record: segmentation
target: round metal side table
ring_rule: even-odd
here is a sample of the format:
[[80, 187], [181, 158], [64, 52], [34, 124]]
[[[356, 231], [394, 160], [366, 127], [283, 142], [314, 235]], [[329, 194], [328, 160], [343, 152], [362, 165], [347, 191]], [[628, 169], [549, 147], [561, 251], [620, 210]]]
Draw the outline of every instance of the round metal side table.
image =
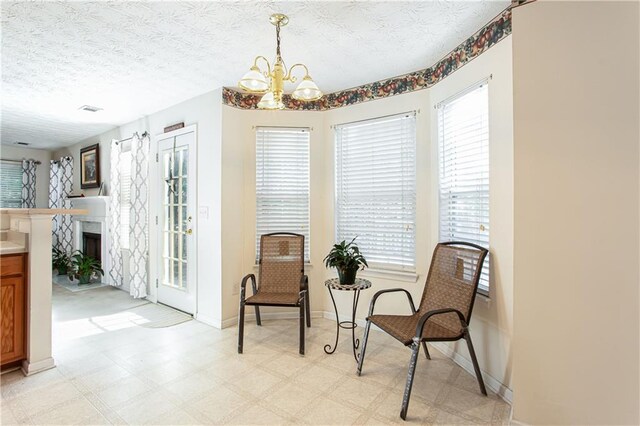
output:
[[[325, 285], [330, 293], [336, 316], [336, 337], [333, 349], [329, 343], [323, 347], [326, 354], [334, 354], [338, 344], [340, 328], [351, 329], [352, 333], [352, 345], [354, 358], [358, 361], [358, 357], [357, 350], [360, 343], [359, 339], [355, 339], [355, 329], [357, 326], [355, 318], [360, 291], [370, 288], [373, 284], [368, 280], [357, 277], [354, 284], [340, 284], [338, 278], [333, 278], [335, 279], [326, 280]], [[350, 321], [340, 321], [339, 315], [332, 290], [347, 291], [353, 291], [352, 317]]]

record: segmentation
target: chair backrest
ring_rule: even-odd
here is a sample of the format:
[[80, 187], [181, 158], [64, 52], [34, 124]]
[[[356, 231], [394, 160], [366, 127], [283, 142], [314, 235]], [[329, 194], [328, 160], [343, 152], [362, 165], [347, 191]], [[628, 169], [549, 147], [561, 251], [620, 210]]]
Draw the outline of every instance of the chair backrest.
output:
[[262, 235], [260, 239], [260, 249], [258, 287], [259, 291], [263, 291], [273, 293], [298, 293], [300, 290], [300, 282], [304, 272], [304, 236], [292, 233], [272, 233]]
[[[423, 314], [434, 309], [454, 308], [461, 311], [468, 325], [470, 319], [484, 260], [488, 252], [485, 248], [470, 243], [460, 242], [438, 243], [434, 251], [430, 268], [421, 301], [419, 311]], [[460, 322], [458, 316], [454, 313], [449, 313], [433, 316], [429, 320], [441, 326], [454, 331], [460, 330]]]

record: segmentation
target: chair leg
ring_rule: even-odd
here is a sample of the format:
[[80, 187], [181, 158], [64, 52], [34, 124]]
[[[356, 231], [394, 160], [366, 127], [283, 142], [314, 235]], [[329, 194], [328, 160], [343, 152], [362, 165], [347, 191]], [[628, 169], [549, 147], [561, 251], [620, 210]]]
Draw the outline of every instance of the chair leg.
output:
[[261, 319], [259, 307], [258, 305], [255, 305], [255, 312], [256, 322], [258, 326], [261, 326]]
[[299, 327], [300, 331], [299, 338], [300, 339], [299, 344], [299, 354], [304, 356], [305, 352], [305, 305], [306, 305], [305, 301], [306, 297], [304, 296], [300, 299], [299, 318]]
[[411, 346], [412, 350], [408, 371], [407, 380], [403, 397], [402, 406], [400, 415], [403, 420], [406, 420], [406, 417], [413, 383], [416, 366], [420, 348], [420, 344], [416, 337]]
[[306, 321], [307, 327], [311, 327], [311, 323], [310, 306], [309, 296], [309, 292], [307, 289], [305, 296], [306, 316]]
[[240, 301], [239, 315], [238, 319], [239, 323], [238, 328], [238, 353], [241, 354], [243, 353], [243, 343], [244, 325], [245, 309], [245, 305], [244, 301]]
[[470, 334], [469, 334], [468, 330], [465, 330], [464, 338], [467, 343], [469, 352], [471, 357], [475, 372], [479, 385], [481, 391], [483, 395], [487, 396], [487, 392], [484, 383], [477, 359], [473, 346]]
[[426, 341], [423, 341], [422, 344], [425, 354], [426, 358], [429, 360], [431, 360], [430, 354], [427, 347]]
[[361, 350], [359, 355], [357, 367], [357, 375], [360, 376], [362, 370], [365, 354], [371, 322], [367, 319], [364, 333]]

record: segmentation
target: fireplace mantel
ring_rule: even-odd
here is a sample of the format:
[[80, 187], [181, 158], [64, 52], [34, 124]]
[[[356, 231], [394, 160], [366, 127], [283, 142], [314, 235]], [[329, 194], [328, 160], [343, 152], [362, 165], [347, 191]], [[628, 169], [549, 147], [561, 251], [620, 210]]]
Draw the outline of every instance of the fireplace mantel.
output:
[[107, 219], [109, 214], [110, 196], [89, 196], [87, 197], [71, 198], [69, 200], [74, 208], [84, 209], [89, 212], [82, 219], [86, 221], [95, 221], [91, 218], [97, 217]]
[[110, 245], [110, 238], [108, 226], [109, 216], [110, 200], [110, 196], [89, 196], [69, 199], [73, 208], [82, 209], [88, 212], [84, 216], [72, 216], [73, 230], [73, 250], [83, 250], [83, 229], [91, 223], [94, 223], [93, 227], [96, 227], [95, 223], [99, 224], [101, 239], [101, 254], [102, 268], [105, 272], [101, 282], [110, 283], [108, 271], [110, 267], [111, 261], [108, 249]]

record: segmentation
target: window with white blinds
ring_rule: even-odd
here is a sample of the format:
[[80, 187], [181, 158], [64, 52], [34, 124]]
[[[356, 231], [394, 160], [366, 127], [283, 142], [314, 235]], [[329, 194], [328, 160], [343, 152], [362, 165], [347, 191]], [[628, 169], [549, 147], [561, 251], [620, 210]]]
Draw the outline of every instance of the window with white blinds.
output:
[[260, 127], [256, 128], [256, 260], [259, 256], [260, 235], [276, 232], [290, 232], [305, 235], [305, 261], [310, 262], [310, 219], [309, 215], [310, 177], [309, 161], [310, 135], [308, 128]]
[[[440, 209], [440, 241], [463, 241], [477, 244], [488, 249], [489, 245], [489, 135], [488, 112], [488, 84], [484, 83], [467, 90], [439, 105], [438, 118], [440, 181], [439, 189]], [[480, 291], [486, 293], [489, 289], [489, 257], [485, 261], [479, 285]]]
[[21, 163], [2, 161], [0, 164], [0, 208], [21, 208], [22, 204], [22, 190], [23, 176]]
[[371, 268], [414, 272], [415, 267], [416, 149], [416, 119], [414, 112], [339, 125], [335, 127], [336, 146], [336, 240], [350, 242], [354, 237]]
[[123, 150], [120, 155], [120, 174], [121, 194], [120, 206], [121, 236], [121, 249], [129, 249], [130, 245], [130, 221], [131, 199], [131, 188], [132, 178], [131, 176], [132, 156], [130, 143], [123, 146]]

